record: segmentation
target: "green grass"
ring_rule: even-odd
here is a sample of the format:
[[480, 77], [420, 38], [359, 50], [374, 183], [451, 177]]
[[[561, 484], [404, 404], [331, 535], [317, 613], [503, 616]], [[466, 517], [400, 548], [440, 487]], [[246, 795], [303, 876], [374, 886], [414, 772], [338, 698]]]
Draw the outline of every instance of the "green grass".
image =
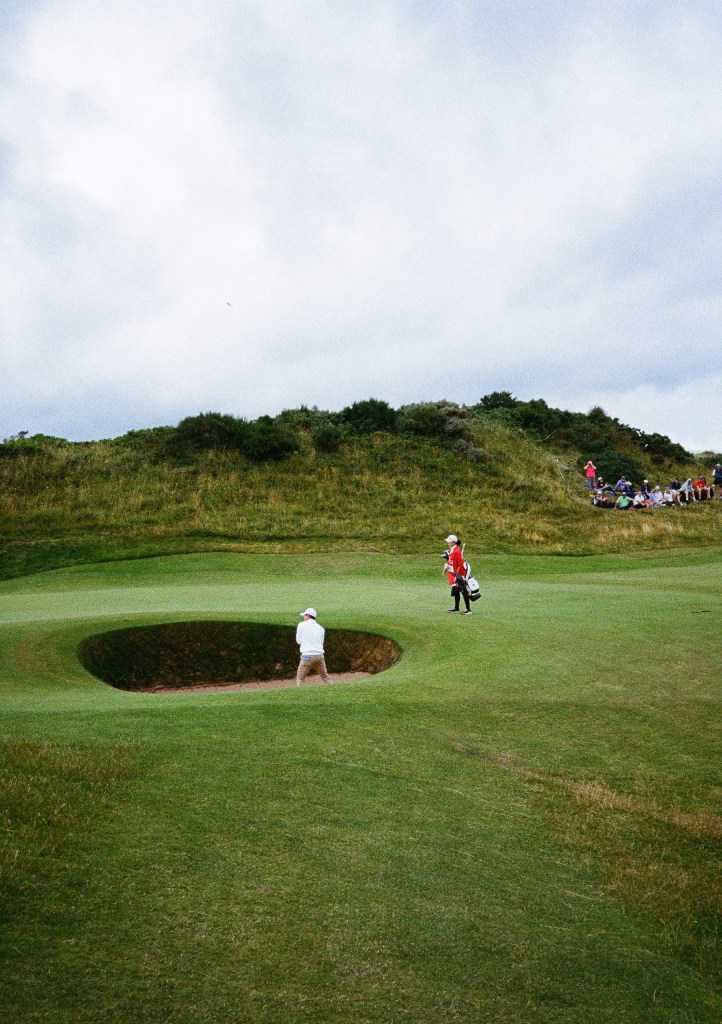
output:
[[[472, 558], [484, 594], [469, 619], [445, 615], [448, 598], [436, 558], [366, 553], [285, 555], [197, 554], [66, 568], [0, 583], [0, 688], [4, 910], [0, 1018], [19, 1024], [302, 1022], [578, 1022], [628, 1024], [718, 1021], [721, 1007], [717, 982], [719, 787], [720, 576], [722, 548], [618, 556], [559, 557], [491, 555]], [[118, 691], [88, 676], [76, 659], [77, 644], [94, 633], [136, 625], [197, 619], [293, 624], [310, 601], [327, 627], [383, 632], [405, 648], [402, 659], [390, 671], [356, 684], [247, 693], [152, 695]]]

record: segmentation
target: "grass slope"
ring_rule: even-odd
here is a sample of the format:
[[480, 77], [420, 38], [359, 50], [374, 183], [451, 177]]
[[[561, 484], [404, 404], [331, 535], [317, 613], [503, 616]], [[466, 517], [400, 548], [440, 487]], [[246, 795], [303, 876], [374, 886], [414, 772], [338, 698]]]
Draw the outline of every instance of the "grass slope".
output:
[[[586, 553], [659, 549], [719, 542], [722, 528], [722, 502], [707, 503], [688, 508], [613, 514], [592, 508], [573, 454], [557, 454], [502, 423], [490, 420], [474, 424], [475, 451], [487, 453], [480, 464], [452, 447], [425, 440], [380, 434], [346, 443], [335, 455], [322, 455], [309, 443], [286, 462], [251, 463], [239, 452], [211, 449], [183, 462], [160, 457], [124, 441], [11, 449], [14, 456], [0, 458], [0, 579], [57, 566], [107, 559], [207, 550], [304, 552], [312, 549], [429, 551], [451, 528], [480, 551]], [[657, 470], [664, 482], [674, 469]]]
[[[3, 734], [3, 869], [6, 885], [0, 1013], [16, 1024], [67, 1022], [399, 1022], [717, 1022], [720, 1010], [715, 957], [716, 863], [719, 835], [718, 717], [722, 548], [632, 556], [572, 558], [489, 556], [473, 559], [484, 593], [471, 619], [444, 615], [447, 597], [434, 559], [366, 554], [281, 556], [193, 555], [67, 569], [0, 583], [0, 694]], [[311, 600], [327, 627], [379, 631], [404, 646], [404, 657], [391, 670], [364, 683], [241, 694], [154, 696], [116, 691], [85, 674], [74, 654], [81, 639], [105, 629], [196, 618], [292, 623]], [[15, 854], [38, 836], [33, 856]]]

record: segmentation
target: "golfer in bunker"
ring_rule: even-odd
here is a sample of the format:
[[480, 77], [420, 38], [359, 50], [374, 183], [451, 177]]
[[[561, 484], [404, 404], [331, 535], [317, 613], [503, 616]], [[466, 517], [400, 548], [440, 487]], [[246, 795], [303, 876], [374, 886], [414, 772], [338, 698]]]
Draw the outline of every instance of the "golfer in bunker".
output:
[[324, 644], [325, 630], [317, 621], [317, 614], [314, 608], [308, 607], [301, 615], [303, 620], [297, 625], [296, 640], [300, 648], [300, 658], [296, 678], [296, 685], [301, 686], [309, 672], [314, 672], [318, 674], [324, 684], [333, 683], [326, 670], [324, 651]]

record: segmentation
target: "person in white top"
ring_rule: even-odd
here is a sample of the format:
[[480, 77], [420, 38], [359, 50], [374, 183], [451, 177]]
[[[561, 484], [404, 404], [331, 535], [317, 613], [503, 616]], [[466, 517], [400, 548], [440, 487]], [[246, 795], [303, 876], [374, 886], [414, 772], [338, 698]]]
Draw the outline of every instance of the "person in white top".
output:
[[298, 624], [296, 634], [296, 640], [300, 648], [300, 659], [296, 677], [296, 685], [301, 686], [309, 672], [315, 672], [320, 676], [323, 683], [328, 684], [332, 682], [326, 668], [324, 652], [324, 646], [325, 630], [317, 621], [316, 609], [308, 607], [301, 615], [303, 621]]

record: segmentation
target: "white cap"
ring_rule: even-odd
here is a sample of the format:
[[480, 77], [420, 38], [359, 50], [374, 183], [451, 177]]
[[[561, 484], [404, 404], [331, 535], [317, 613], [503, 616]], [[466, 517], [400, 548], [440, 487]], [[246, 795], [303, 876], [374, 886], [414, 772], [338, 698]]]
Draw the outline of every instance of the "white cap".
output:
[[445, 538], [445, 543], [458, 543], [458, 539], [456, 535], [451, 534]]
[[317, 613], [315, 609], [309, 606], [304, 612], [300, 613], [301, 618], [302, 617], [307, 615], [315, 619], [317, 618]]

